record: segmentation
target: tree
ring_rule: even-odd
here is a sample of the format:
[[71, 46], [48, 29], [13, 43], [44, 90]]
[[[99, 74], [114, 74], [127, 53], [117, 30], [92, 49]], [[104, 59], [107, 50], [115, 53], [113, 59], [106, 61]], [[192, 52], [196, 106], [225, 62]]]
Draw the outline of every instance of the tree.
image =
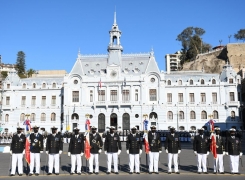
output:
[[245, 29], [241, 29], [236, 33], [238, 34], [234, 34], [234, 38], [237, 40], [243, 40], [244, 43], [245, 39]]
[[2, 71], [1, 73], [1, 77], [4, 79], [8, 76], [8, 72], [6, 71]]
[[37, 72], [35, 70], [31, 68], [32, 69], [27, 70], [27, 76], [29, 77], [33, 77], [31, 76]]
[[17, 54], [16, 69], [19, 75], [20, 74], [22, 75], [25, 74], [25, 53], [23, 51], [19, 51]]
[[211, 48], [211, 45], [208, 44], [203, 42], [201, 37], [205, 32], [205, 30], [201, 28], [197, 27], [188, 27], [185, 29], [178, 35], [176, 40], [181, 41], [182, 45], [182, 56], [180, 57], [181, 61], [181, 65], [182, 64], [186, 61], [194, 60], [196, 58], [197, 54], [208, 51], [207, 50], [207, 48]]

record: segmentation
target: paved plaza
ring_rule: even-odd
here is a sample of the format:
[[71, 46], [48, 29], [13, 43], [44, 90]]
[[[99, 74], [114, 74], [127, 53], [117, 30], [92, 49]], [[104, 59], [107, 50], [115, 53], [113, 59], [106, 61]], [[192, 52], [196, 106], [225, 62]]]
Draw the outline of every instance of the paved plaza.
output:
[[[135, 174], [131, 175], [128, 174], [129, 170], [128, 161], [128, 156], [126, 153], [126, 143], [122, 141], [122, 152], [120, 158], [119, 175], [112, 174], [108, 175], [106, 174], [107, 166], [106, 156], [103, 151], [99, 158], [100, 160], [100, 165], [99, 169], [100, 171], [99, 175], [89, 175], [85, 173], [86, 169], [86, 161], [83, 156], [83, 167], [84, 171], [81, 176], [77, 175], [73, 175], [71, 179], [79, 179], [83, 178], [90, 179], [107, 179], [113, 178], [122, 179], [128, 177], [136, 179], [146, 179], [149, 177], [152, 179], [157, 179], [161, 178], [170, 179], [176, 179], [181, 177], [183, 179], [189, 179], [192, 177], [197, 177], [201, 179], [207, 178], [209, 176], [213, 178], [214, 177], [218, 179], [231, 176], [236, 179], [244, 179], [245, 173], [245, 169], [240, 165], [240, 171], [241, 175], [230, 175], [229, 162], [228, 156], [224, 156], [224, 168], [226, 173], [223, 175], [217, 174], [219, 175], [213, 175], [213, 158], [211, 154], [208, 157], [208, 161], [209, 175], [200, 174], [202, 175], [197, 174], [196, 157], [193, 152], [191, 142], [181, 142], [182, 150], [180, 156], [180, 175], [175, 174], [167, 175], [167, 155], [163, 147], [163, 153], [160, 154], [159, 169], [159, 175], [154, 174], [150, 175], [147, 173], [148, 169], [146, 163], [146, 156], [144, 152], [142, 153], [141, 158], [141, 174], [139, 175]], [[70, 157], [67, 156], [68, 144], [64, 144], [64, 148], [63, 152], [61, 156], [61, 164], [60, 175], [58, 176], [55, 175], [47, 176], [47, 156], [45, 152], [41, 156], [41, 170], [39, 178], [35, 176], [29, 177], [24, 176], [29, 172], [27, 167], [26, 169], [26, 161], [24, 164], [25, 166], [24, 171], [25, 175], [20, 178], [17, 174], [13, 177], [9, 177], [10, 168], [9, 163], [11, 157], [9, 153], [0, 153], [0, 179], [8, 179], [12, 178], [23, 179], [29, 178], [42, 179], [64, 179], [71, 178], [70, 173], [69, 175], [71, 165], [70, 161]], [[244, 141], [242, 146], [243, 150], [243, 154], [245, 154], [245, 145]], [[243, 155], [242, 160], [245, 164], [245, 156]]]

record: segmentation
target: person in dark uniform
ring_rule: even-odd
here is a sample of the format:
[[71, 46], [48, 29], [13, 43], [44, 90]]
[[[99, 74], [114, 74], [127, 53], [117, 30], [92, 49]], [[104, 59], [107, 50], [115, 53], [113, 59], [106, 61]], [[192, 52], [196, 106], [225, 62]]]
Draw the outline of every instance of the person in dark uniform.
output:
[[25, 145], [26, 139], [25, 135], [20, 132], [22, 132], [22, 128], [18, 127], [17, 130], [17, 134], [14, 134], [12, 140], [12, 142], [10, 148], [10, 153], [12, 156], [12, 165], [11, 172], [10, 176], [14, 176], [15, 174], [17, 161], [18, 163], [18, 172], [19, 176], [22, 176], [23, 174], [23, 154], [25, 154]]
[[82, 168], [81, 160], [81, 156], [83, 156], [84, 152], [84, 136], [83, 134], [79, 134], [79, 130], [78, 128], [74, 128], [74, 134], [71, 136], [69, 145], [68, 150], [68, 156], [71, 156], [71, 170], [70, 174], [73, 175], [75, 173], [76, 161], [77, 163], [77, 174], [80, 175], [81, 175], [81, 166]]
[[96, 132], [97, 128], [94, 126], [92, 126], [91, 131], [92, 129], [92, 133], [91, 133], [89, 138], [90, 142], [91, 149], [90, 150], [89, 168], [89, 174], [92, 174], [93, 172], [93, 161], [95, 161], [95, 174], [98, 175], [99, 173], [99, 154], [100, 154], [102, 150], [103, 142], [101, 136]]
[[210, 141], [208, 136], [204, 135], [204, 128], [200, 128], [202, 129], [199, 129], [199, 133], [198, 135], [194, 137], [193, 146], [194, 153], [197, 157], [197, 162], [198, 174], [201, 174], [203, 172], [206, 174], [208, 174], [207, 169], [206, 161], [209, 154], [210, 145]]
[[40, 153], [43, 153], [43, 137], [39, 132], [38, 134], [39, 127], [35, 126], [33, 128], [34, 133], [31, 133], [30, 136], [30, 160], [31, 158], [30, 165], [30, 169], [29, 176], [33, 175], [34, 163], [35, 163], [36, 170], [35, 175], [37, 175], [38, 176], [40, 172]]
[[153, 125], [149, 128], [151, 128], [151, 131], [148, 132], [148, 134], [149, 150], [149, 174], [152, 174], [154, 167], [154, 170], [155, 174], [159, 174], [158, 169], [159, 153], [162, 153], [162, 146], [160, 136], [157, 132], [156, 134], [156, 127], [157, 126]]
[[230, 132], [230, 136], [228, 136], [226, 140], [225, 149], [226, 155], [229, 155], [230, 159], [230, 168], [231, 174], [240, 174], [239, 171], [239, 156], [243, 156], [241, 142], [240, 138], [236, 137], [235, 134], [236, 130], [233, 128], [232, 128], [228, 131]]
[[133, 174], [134, 170], [134, 163], [135, 165], [135, 170], [136, 174], [140, 174], [139, 161], [139, 157], [142, 153], [142, 141], [140, 139], [140, 134], [136, 133], [136, 127], [132, 127], [134, 128], [131, 128], [131, 134], [128, 135], [126, 143], [126, 150], [128, 155], [129, 153], [129, 164], [130, 170], [129, 174]]
[[217, 156], [216, 160], [214, 157], [214, 173], [215, 175], [218, 171], [220, 174], [224, 174], [223, 157], [225, 154], [225, 139], [221, 136], [220, 129], [221, 128], [217, 127], [215, 128], [216, 140], [216, 150]]
[[173, 127], [170, 128], [170, 133], [167, 135], [165, 143], [165, 148], [166, 152], [168, 155], [168, 174], [171, 174], [172, 172], [172, 159], [174, 162], [174, 170], [176, 174], [179, 174], [178, 163], [178, 155], [181, 151], [181, 145], [179, 136], [176, 132], [175, 134], [175, 128]]
[[114, 172], [115, 174], [119, 174], [118, 171], [118, 155], [120, 155], [121, 151], [121, 142], [118, 134], [114, 133], [115, 127], [111, 125], [109, 134], [107, 134], [105, 138], [104, 149], [105, 153], [107, 156], [107, 174], [110, 174], [111, 172], [111, 165], [112, 159], [113, 157], [114, 165]]
[[55, 174], [58, 175], [59, 175], [59, 161], [60, 163], [59, 155], [61, 155], [63, 150], [63, 140], [61, 136], [62, 135], [57, 134], [57, 129], [56, 127], [52, 127], [51, 130], [52, 130], [52, 134], [49, 134], [47, 137], [46, 148], [46, 152], [49, 156], [49, 171], [47, 175], [51, 175], [53, 171], [53, 165], [55, 162]]

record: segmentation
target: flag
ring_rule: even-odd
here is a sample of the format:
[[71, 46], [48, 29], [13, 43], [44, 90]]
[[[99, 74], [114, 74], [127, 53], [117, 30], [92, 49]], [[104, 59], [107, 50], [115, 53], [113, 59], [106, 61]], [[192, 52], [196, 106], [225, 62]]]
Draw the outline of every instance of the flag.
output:
[[30, 164], [31, 161], [30, 156], [30, 140], [29, 136], [30, 138], [31, 125], [31, 121], [28, 119], [24, 121], [23, 125], [26, 125], [26, 136], [25, 151], [25, 158], [27, 163]]
[[210, 140], [211, 138], [210, 150], [212, 153], [215, 159], [217, 158], [216, 145], [216, 135], [213, 133], [211, 133]]
[[143, 122], [143, 128], [146, 132], [148, 129], [148, 120], [145, 119]]
[[210, 131], [214, 131], [214, 124], [215, 120], [210, 119], [207, 123], [207, 125], [211, 126], [210, 127]]
[[148, 133], [145, 129], [143, 137], [144, 138], [145, 152], [147, 154], [148, 154], [150, 149], [149, 146], [148, 137]]
[[100, 77], [99, 86], [101, 89], [102, 85], [101, 79]]
[[85, 131], [86, 129], [85, 135], [86, 139], [85, 137], [85, 158], [88, 160], [90, 157], [90, 142], [89, 138], [90, 126], [90, 121], [91, 120], [87, 119], [85, 125]]

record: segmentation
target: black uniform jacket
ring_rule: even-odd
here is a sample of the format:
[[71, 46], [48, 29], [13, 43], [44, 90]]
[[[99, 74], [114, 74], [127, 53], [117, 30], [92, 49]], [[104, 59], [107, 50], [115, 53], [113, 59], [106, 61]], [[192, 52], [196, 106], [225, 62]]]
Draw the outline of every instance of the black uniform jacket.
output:
[[46, 151], [49, 151], [49, 154], [55, 154], [59, 153], [60, 150], [63, 151], [63, 140], [61, 136], [62, 135], [56, 134], [54, 137], [53, 134], [49, 134], [47, 137], [46, 147]]
[[20, 137], [18, 134], [14, 134], [16, 135], [13, 135], [11, 146], [10, 145], [10, 150], [12, 150], [12, 153], [23, 153], [24, 149], [25, 149], [25, 145], [26, 139], [25, 135], [21, 134]]
[[103, 142], [101, 136], [97, 133], [95, 133], [95, 135], [91, 133], [89, 138], [90, 142], [91, 150], [90, 148], [90, 153], [94, 154], [98, 154], [98, 152], [101, 148], [102, 150]]
[[39, 133], [38, 132], [36, 136], [35, 133], [31, 133], [33, 134], [30, 134], [30, 152], [33, 153], [40, 153], [40, 151], [43, 151], [43, 136]]
[[241, 142], [240, 138], [236, 137], [234, 139], [231, 137], [227, 137], [225, 147], [225, 151], [229, 153], [229, 155], [239, 155], [242, 150], [241, 146]]
[[157, 133], [156, 132], [154, 136], [150, 130], [148, 133], [148, 140], [151, 153], [152, 152], [157, 152], [162, 151], [162, 146], [160, 137], [161, 136]]
[[69, 152], [72, 154], [82, 154], [80, 153], [84, 152], [84, 136], [83, 134], [79, 134], [78, 133], [78, 137], [76, 137], [77, 135], [73, 134], [71, 137], [68, 149], [68, 153]]
[[200, 135], [198, 135], [194, 137], [193, 146], [193, 150], [200, 154], [205, 154], [208, 152], [206, 151], [210, 151], [210, 140], [208, 136], [203, 135], [203, 139]]
[[133, 134], [129, 134], [127, 138], [126, 145], [126, 149], [129, 150], [129, 154], [139, 154], [139, 150], [141, 149], [142, 151], [142, 141], [140, 139], [140, 134], [136, 133], [138, 134], [135, 134], [135, 137]]
[[112, 137], [110, 133], [105, 136], [104, 151], [110, 152], [113, 153], [118, 152], [118, 150], [121, 150], [121, 144], [120, 139], [118, 134], [114, 133], [114, 137], [113, 135]]
[[178, 134], [174, 133], [174, 136], [169, 133], [166, 138], [165, 143], [165, 149], [168, 150], [168, 153], [174, 153], [174, 154], [178, 153], [178, 150], [181, 150], [181, 146], [179, 136]]
[[216, 150], [217, 154], [223, 154], [223, 153], [225, 150], [225, 139], [221, 136], [219, 134], [219, 138], [216, 134]]

